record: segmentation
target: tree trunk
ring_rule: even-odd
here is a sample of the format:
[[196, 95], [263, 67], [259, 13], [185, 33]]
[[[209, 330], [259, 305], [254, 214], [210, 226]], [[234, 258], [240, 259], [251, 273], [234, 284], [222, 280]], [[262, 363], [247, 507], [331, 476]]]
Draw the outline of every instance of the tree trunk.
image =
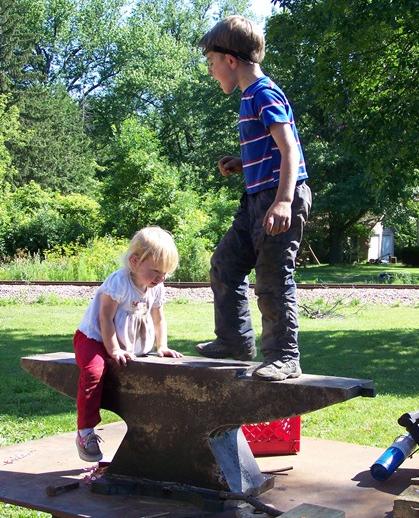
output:
[[341, 226], [338, 221], [334, 223], [330, 222], [329, 233], [329, 251], [328, 258], [330, 264], [338, 264], [343, 263], [344, 255], [344, 240], [345, 236], [343, 223]]

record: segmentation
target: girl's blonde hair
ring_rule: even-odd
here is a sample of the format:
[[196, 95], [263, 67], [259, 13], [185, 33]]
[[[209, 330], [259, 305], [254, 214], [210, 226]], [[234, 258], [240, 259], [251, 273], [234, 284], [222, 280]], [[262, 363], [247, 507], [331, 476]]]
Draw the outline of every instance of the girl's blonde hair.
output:
[[203, 49], [203, 53], [206, 54], [211, 51], [220, 52], [226, 54], [230, 53], [234, 56], [246, 61], [253, 63], [262, 63], [265, 53], [265, 42], [263, 30], [250, 20], [242, 16], [234, 15], [226, 18], [220, 21], [208, 32], [203, 37], [198, 44]]
[[179, 259], [178, 252], [172, 236], [170, 233], [157, 226], [149, 226], [137, 231], [131, 240], [127, 252], [124, 257], [124, 265], [130, 270], [129, 258], [134, 254], [138, 257], [140, 262], [152, 258], [155, 263], [157, 268], [163, 272], [169, 274], [174, 272], [178, 265]]

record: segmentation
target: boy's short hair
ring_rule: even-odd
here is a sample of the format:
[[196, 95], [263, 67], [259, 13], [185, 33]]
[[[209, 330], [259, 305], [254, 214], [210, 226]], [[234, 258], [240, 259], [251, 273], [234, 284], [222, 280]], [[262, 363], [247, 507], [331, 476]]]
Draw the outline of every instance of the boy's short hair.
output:
[[212, 51], [226, 54], [230, 54], [242, 60], [253, 63], [262, 63], [265, 53], [265, 39], [262, 29], [246, 18], [238, 15], [234, 15], [226, 18], [215, 25], [211, 30], [207, 32], [199, 42], [199, 46], [203, 48], [203, 53], [206, 54]]
[[141, 262], [150, 258], [154, 261], [159, 270], [166, 273], [173, 273], [177, 267], [179, 261], [178, 252], [172, 236], [169, 232], [157, 226], [149, 226], [137, 231], [130, 242], [128, 250], [124, 258], [124, 265], [129, 268], [129, 258], [135, 253]]

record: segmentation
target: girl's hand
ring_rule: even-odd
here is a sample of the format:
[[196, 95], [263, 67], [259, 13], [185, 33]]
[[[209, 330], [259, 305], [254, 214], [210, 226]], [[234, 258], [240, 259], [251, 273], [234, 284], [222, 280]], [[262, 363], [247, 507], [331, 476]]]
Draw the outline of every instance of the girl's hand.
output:
[[115, 361], [118, 365], [122, 366], [126, 366], [128, 361], [130, 361], [134, 359], [134, 355], [127, 351], [120, 349], [119, 349], [110, 355], [113, 361]]
[[167, 347], [163, 347], [157, 350], [157, 355], [160, 357], [170, 357], [179, 358], [183, 357], [183, 354], [175, 350], [171, 349], [170, 349]]

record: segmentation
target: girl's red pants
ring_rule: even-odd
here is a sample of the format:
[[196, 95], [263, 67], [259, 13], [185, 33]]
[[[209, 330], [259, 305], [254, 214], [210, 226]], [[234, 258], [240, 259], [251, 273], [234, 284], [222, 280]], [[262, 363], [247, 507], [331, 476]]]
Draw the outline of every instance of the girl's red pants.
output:
[[100, 412], [104, 376], [107, 368], [107, 361], [109, 358], [103, 343], [87, 337], [85, 334], [77, 330], [74, 336], [73, 341], [76, 362], [80, 370], [78, 385], [77, 400], [77, 425], [78, 429], [89, 428], [94, 428], [101, 421]]

